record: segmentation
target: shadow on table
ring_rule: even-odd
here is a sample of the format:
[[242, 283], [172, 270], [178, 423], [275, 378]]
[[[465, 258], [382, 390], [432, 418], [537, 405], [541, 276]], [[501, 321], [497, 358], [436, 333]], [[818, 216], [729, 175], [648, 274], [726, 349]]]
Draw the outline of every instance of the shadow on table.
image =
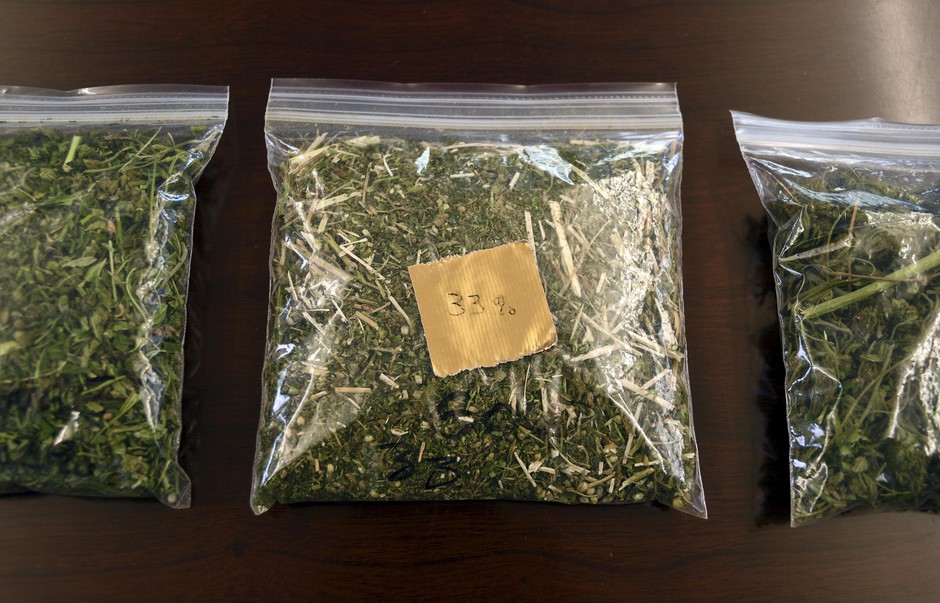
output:
[[760, 375], [756, 384], [755, 401], [763, 419], [764, 430], [760, 447], [762, 458], [758, 481], [756, 521], [759, 525], [788, 523], [790, 518], [788, 461], [789, 457], [788, 432], [784, 391], [785, 371], [782, 356], [772, 269], [772, 255], [768, 233], [768, 221], [766, 217], [759, 220], [747, 217], [747, 244], [750, 261], [748, 278], [749, 290], [749, 304], [752, 309], [752, 324], [751, 343], [761, 361]]
[[199, 440], [197, 416], [208, 386], [203, 368], [205, 329], [209, 298], [211, 267], [215, 253], [214, 249], [225, 234], [217, 226], [224, 210], [236, 170], [239, 151], [236, 124], [230, 120], [213, 157], [195, 185], [197, 201], [193, 234], [190, 276], [186, 310], [187, 314], [184, 348], [183, 427], [180, 444], [179, 457], [181, 463], [191, 478], [196, 480], [195, 451], [199, 446]]

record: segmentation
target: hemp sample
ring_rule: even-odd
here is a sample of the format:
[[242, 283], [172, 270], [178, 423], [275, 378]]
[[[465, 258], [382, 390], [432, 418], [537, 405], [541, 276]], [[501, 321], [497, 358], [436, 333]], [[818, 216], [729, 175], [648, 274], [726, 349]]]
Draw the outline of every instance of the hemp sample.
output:
[[176, 461], [180, 431], [182, 348], [195, 198], [192, 186], [211, 154], [222, 127], [107, 125], [0, 129], [0, 383], [0, 490], [107, 496], [152, 496], [175, 508], [189, 505], [190, 481]]
[[[940, 128], [933, 128], [934, 143], [916, 152], [909, 149], [917, 131], [901, 125], [895, 138], [882, 138], [883, 149], [871, 149], [872, 136], [891, 136], [891, 125], [884, 122], [848, 122], [837, 129], [838, 140], [814, 130], [802, 144], [816, 143], [810, 151], [793, 151], [788, 145], [802, 126], [744, 115], [736, 116], [745, 157], [776, 231], [772, 240], [786, 379], [787, 412], [790, 432], [791, 516], [793, 526], [854, 510], [940, 510], [940, 384], [937, 377], [940, 354], [940, 182]], [[890, 142], [904, 144], [907, 150], [893, 156]]]
[[[290, 142], [294, 147], [271, 166], [278, 193], [271, 261], [271, 298], [264, 395], [252, 505], [260, 513], [274, 504], [318, 500], [510, 499], [594, 503], [655, 501], [704, 516], [688, 393], [679, 263], [678, 160], [681, 135], [651, 141], [560, 138], [531, 145], [440, 137], [319, 130]], [[408, 271], [409, 266], [520, 241], [533, 248], [559, 338], [556, 346], [511, 362], [440, 378], [433, 373]], [[511, 300], [466, 295], [466, 308], [511, 314]]]

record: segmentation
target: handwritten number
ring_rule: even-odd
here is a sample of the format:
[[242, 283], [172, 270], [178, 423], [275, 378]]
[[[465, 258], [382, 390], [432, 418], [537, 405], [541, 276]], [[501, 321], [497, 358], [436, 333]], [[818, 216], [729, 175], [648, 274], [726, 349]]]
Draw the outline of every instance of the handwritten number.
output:
[[[465, 303], [463, 294], [456, 292], [452, 292], [447, 294], [452, 299], [449, 303], [448, 314], [453, 317], [461, 316], [468, 313], [472, 315], [479, 315], [485, 313], [486, 308], [482, 301], [482, 296], [477, 294], [470, 294], [466, 296], [470, 300], [469, 309]], [[507, 315], [516, 315], [516, 309], [506, 304], [505, 296], [500, 295], [492, 299], [492, 304], [498, 308], [498, 315], [502, 316]]]
[[452, 440], [458, 440], [469, 432], [473, 424], [465, 422], [459, 420], [459, 415], [454, 407], [454, 403], [458, 398], [458, 392], [451, 392], [442, 396], [436, 405], [436, 409], [439, 419], [439, 424], [438, 429], [441, 434]]
[[[414, 452], [407, 449], [394, 457], [394, 461], [401, 465], [387, 476], [387, 479], [391, 481], [398, 481], [407, 479], [415, 474], [416, 466], [412, 459]], [[394, 449], [403, 447], [403, 443], [395, 442], [380, 445], [380, 449]]]
[[[402, 442], [390, 442], [379, 445], [379, 449], [392, 450], [398, 452], [393, 458], [398, 465], [386, 478], [390, 481], [404, 481], [416, 475], [419, 465], [425, 467], [426, 475], [424, 486], [425, 490], [433, 490], [451, 485], [459, 480], [460, 476], [458, 465], [460, 457], [450, 455], [436, 456], [426, 456], [419, 462], [414, 448]], [[498, 433], [518, 421], [509, 406], [503, 403], [496, 403], [475, 422], [464, 427], [449, 437], [458, 440], [475, 426], [489, 433]], [[448, 418], [458, 415], [450, 409]], [[501, 414], [504, 420], [498, 423]], [[438, 411], [442, 410], [439, 404]]]
[[508, 423], [514, 422], [515, 418], [511, 409], [507, 404], [501, 403], [497, 403], [484, 414], [481, 419], [480, 424], [487, 433], [493, 433], [503, 430], [496, 424], [497, 416], [501, 413], [505, 415]]
[[429, 474], [424, 485], [426, 490], [431, 490], [452, 484], [457, 481], [459, 476], [457, 472], [453, 467], [459, 458], [448, 455], [445, 456], [433, 457], [427, 459], [432, 465], [433, 470]]
[[[455, 300], [450, 303], [451, 308], [449, 309], [448, 314], [452, 316], [458, 316], [462, 315], [467, 311], [463, 305], [463, 296], [458, 293], [448, 293], [448, 296], [456, 298]], [[454, 307], [460, 311], [455, 313]]]

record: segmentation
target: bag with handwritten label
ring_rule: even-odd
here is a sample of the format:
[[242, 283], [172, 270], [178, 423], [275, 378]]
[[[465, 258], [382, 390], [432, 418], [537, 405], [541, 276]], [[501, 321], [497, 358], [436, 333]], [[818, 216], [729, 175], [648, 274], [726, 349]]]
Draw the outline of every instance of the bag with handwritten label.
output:
[[265, 122], [271, 173], [278, 193], [271, 253], [271, 291], [263, 395], [251, 503], [257, 514], [277, 503], [338, 500], [508, 499], [587, 503], [656, 502], [704, 517], [705, 511], [689, 398], [681, 282], [679, 189], [683, 133], [674, 86], [659, 83], [544, 87], [407, 85], [319, 80], [274, 80]]

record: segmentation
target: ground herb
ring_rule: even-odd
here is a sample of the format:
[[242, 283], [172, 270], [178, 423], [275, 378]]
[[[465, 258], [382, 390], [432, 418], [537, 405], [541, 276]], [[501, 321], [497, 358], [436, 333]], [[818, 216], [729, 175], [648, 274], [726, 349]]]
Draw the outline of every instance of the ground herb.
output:
[[[624, 141], [563, 140], [537, 145], [411, 139], [323, 132], [313, 135], [271, 167], [278, 195], [271, 260], [272, 284], [264, 395], [252, 503], [258, 513], [274, 504], [321, 500], [376, 500], [500, 498], [592, 503], [656, 501], [699, 515], [705, 515], [689, 402], [680, 274], [677, 143], [645, 146]], [[440, 378], [433, 375], [407, 266], [518, 241], [528, 241], [533, 247], [558, 334], [557, 346], [517, 361]]]
[[876, 510], [897, 509], [940, 510], [940, 382], [937, 377], [940, 360], [940, 226], [940, 180], [927, 189], [902, 187], [859, 169], [815, 170], [811, 173], [792, 170], [768, 186], [766, 207], [778, 229], [773, 241], [786, 375], [786, 390], [790, 430], [792, 521], [796, 525], [856, 509]]
[[218, 132], [201, 126], [183, 132], [152, 128], [111, 127], [67, 132], [55, 129], [22, 129], [0, 136], [0, 388], [0, 491], [32, 490], [41, 492], [111, 496], [153, 496], [173, 507], [189, 505], [189, 480], [175, 460], [180, 431], [182, 349], [194, 203], [193, 182], [213, 149]]

